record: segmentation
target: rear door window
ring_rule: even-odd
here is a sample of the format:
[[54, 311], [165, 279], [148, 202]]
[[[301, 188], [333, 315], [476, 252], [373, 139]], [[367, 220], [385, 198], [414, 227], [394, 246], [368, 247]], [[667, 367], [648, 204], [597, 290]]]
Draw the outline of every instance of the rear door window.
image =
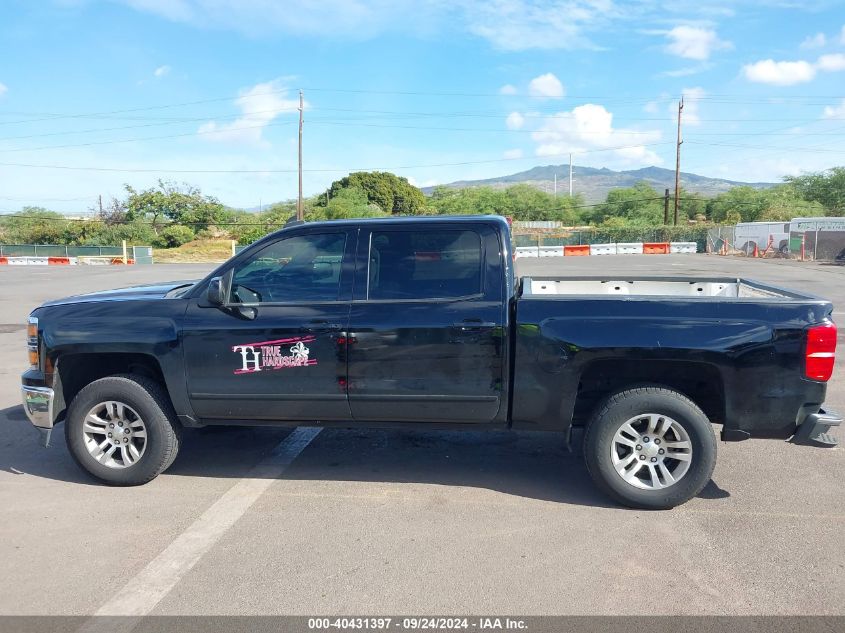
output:
[[397, 300], [452, 299], [479, 295], [482, 291], [482, 246], [480, 234], [473, 230], [424, 230], [412, 231], [374, 231], [371, 236], [368, 276], [368, 300]]

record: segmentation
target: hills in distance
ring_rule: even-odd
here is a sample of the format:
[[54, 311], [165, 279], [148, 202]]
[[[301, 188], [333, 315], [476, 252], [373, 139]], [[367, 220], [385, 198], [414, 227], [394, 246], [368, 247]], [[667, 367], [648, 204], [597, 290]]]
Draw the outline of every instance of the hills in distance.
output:
[[[667, 188], [674, 191], [674, 170], [652, 166], [634, 170], [616, 171], [606, 168], [598, 168], [573, 166], [573, 192], [582, 194], [587, 203], [595, 203], [604, 201], [610, 189], [630, 187], [643, 180], [660, 192]], [[569, 164], [538, 166], [525, 171], [503, 176], [478, 180], [461, 180], [445, 184], [446, 188], [462, 188], [484, 186], [502, 188], [518, 184], [527, 184], [547, 192], [553, 192], [555, 175], [557, 175], [557, 195], [568, 195], [568, 184]], [[682, 171], [681, 176], [682, 187], [688, 191], [702, 194], [709, 197], [717, 195], [737, 186], [750, 186], [756, 188], [765, 188], [773, 186], [779, 183], [757, 182], [751, 183], [708, 177]], [[423, 192], [430, 195], [434, 187], [423, 187]]]

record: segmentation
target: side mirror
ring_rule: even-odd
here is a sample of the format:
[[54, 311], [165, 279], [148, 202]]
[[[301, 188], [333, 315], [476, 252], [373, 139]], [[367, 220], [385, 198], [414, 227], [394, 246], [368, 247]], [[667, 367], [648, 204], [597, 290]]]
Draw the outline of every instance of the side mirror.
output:
[[207, 290], [207, 299], [210, 304], [217, 306], [222, 306], [226, 303], [225, 289], [224, 291], [225, 285], [222, 277], [215, 277], [210, 280]]

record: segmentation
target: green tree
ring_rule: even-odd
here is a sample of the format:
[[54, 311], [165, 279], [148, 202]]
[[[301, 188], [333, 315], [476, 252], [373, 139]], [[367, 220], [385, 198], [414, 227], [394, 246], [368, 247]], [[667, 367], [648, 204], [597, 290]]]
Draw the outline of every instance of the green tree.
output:
[[363, 191], [369, 203], [373, 203], [386, 213], [416, 214], [425, 208], [426, 204], [425, 197], [421, 190], [410, 184], [406, 178], [397, 176], [389, 172], [354, 172], [343, 178], [332, 183], [325, 196], [320, 196], [316, 202], [318, 206], [326, 207], [331, 203], [331, 199], [339, 195], [342, 190], [353, 188]]
[[62, 214], [48, 210], [42, 207], [26, 206], [20, 212], [4, 216], [0, 219], [2, 230], [2, 241], [9, 243], [36, 244], [61, 244], [67, 232], [70, 222]]
[[795, 217], [804, 217], [824, 214], [824, 207], [818, 202], [809, 201], [802, 198], [797, 188], [790, 183], [765, 189], [757, 189], [747, 186], [735, 187], [707, 201], [707, 213], [713, 222], [729, 224], [738, 216], [742, 222], [768, 221], [788, 221]]
[[823, 206], [828, 215], [838, 215], [845, 212], [845, 167], [834, 167], [824, 171], [806, 174], [799, 176], [784, 176], [784, 181], [793, 187], [797, 194], [803, 199], [810, 202], [816, 202]]
[[487, 186], [458, 189], [441, 186], [435, 188], [429, 200], [430, 209], [437, 214], [459, 215], [480, 214], [493, 214], [512, 217], [517, 220], [555, 220], [571, 225], [579, 223], [581, 219], [579, 209], [582, 203], [582, 197], [554, 196], [525, 183], [505, 188], [496, 188]]
[[338, 190], [325, 207], [313, 207], [306, 215], [307, 219], [331, 220], [352, 218], [375, 217], [381, 217], [387, 215], [380, 206], [370, 201], [366, 192], [358, 187], [351, 187]]
[[768, 202], [763, 191], [749, 186], [734, 187], [710, 200], [707, 204], [707, 214], [714, 223], [726, 223], [729, 214], [733, 212], [739, 215], [742, 221], [749, 222], [758, 221], [763, 213], [768, 209]]
[[213, 197], [203, 195], [199, 189], [187, 184], [180, 185], [172, 182], [159, 180], [156, 187], [140, 191], [127, 184], [125, 188], [128, 195], [125, 205], [127, 220], [144, 219], [150, 221], [154, 231], [158, 233], [163, 224], [163, 218], [180, 224], [189, 225], [195, 230], [201, 230], [218, 223], [226, 222], [230, 214], [223, 205]]
[[622, 218], [628, 225], [645, 226], [663, 226], [663, 216], [664, 212], [663, 197], [658, 192], [645, 182], [640, 182], [632, 187], [613, 189], [608, 192], [605, 203], [595, 207], [588, 217], [595, 223], [600, 224], [612, 218]]

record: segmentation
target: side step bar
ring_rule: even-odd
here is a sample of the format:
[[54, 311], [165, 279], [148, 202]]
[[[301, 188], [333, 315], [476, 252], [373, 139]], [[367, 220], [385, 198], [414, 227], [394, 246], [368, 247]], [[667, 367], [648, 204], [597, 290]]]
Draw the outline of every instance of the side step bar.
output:
[[837, 439], [829, 433], [831, 427], [842, 425], [843, 420], [842, 416], [834, 412], [828, 412], [821, 409], [818, 413], [808, 415], [804, 422], [799, 426], [796, 433], [790, 441], [796, 444], [818, 447], [831, 448], [835, 447], [838, 443]]

